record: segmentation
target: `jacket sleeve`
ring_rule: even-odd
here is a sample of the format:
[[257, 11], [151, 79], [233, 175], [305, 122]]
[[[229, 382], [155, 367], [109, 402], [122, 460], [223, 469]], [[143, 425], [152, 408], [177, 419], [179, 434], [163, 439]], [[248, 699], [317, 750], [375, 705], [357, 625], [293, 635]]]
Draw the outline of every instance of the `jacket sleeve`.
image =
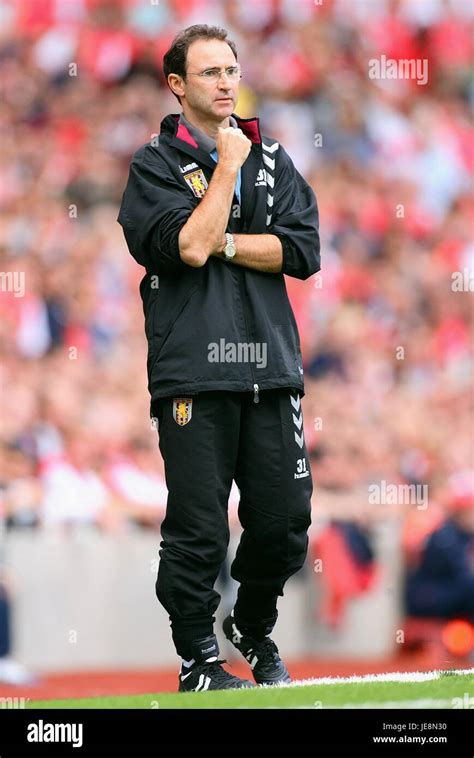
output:
[[291, 159], [281, 145], [277, 152], [275, 186], [272, 220], [267, 232], [278, 236], [282, 243], [283, 253], [282, 273], [304, 280], [320, 270], [320, 252], [319, 219], [316, 197], [310, 186], [296, 169]]
[[130, 253], [139, 263], [147, 268], [176, 267], [188, 267], [181, 259], [179, 252], [178, 237], [180, 231], [195, 207], [187, 187], [176, 179], [166, 162], [155, 152], [148, 145], [136, 152], [131, 163], [128, 180], [124, 193], [118, 219], [122, 227]]

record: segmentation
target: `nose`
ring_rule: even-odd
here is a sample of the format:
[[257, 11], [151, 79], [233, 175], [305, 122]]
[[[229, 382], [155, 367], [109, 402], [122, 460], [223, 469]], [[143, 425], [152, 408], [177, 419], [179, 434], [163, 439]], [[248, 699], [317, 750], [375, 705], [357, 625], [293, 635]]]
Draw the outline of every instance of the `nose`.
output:
[[229, 97], [232, 92], [232, 89], [229, 83], [224, 81], [219, 81], [217, 85], [217, 88], [221, 94], [229, 95]]

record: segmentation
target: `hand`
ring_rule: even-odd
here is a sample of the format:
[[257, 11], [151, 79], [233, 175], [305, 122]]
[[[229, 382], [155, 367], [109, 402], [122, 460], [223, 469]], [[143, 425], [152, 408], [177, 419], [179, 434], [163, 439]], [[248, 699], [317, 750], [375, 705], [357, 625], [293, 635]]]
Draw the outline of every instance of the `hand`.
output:
[[224, 253], [225, 247], [226, 249], [227, 239], [224, 233], [221, 243], [216, 247], [216, 248], [213, 252], [213, 254], [220, 254]]
[[226, 238], [224, 234], [221, 242], [212, 250], [211, 254], [212, 256], [216, 256], [220, 258], [222, 258], [227, 242]]
[[219, 127], [216, 143], [216, 147], [218, 155], [218, 165], [237, 172], [245, 161], [249, 154], [251, 147], [251, 142], [243, 133], [241, 129], [230, 127], [225, 128]]

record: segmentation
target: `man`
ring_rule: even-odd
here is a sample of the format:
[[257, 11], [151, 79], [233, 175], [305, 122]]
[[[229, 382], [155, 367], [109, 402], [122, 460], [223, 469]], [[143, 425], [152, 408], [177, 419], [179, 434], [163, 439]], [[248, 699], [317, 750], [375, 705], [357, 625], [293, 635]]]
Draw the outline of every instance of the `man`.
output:
[[453, 619], [465, 618], [474, 624], [474, 475], [472, 471], [454, 473], [448, 480], [448, 491], [446, 505], [446, 518], [428, 537], [421, 551], [416, 564], [408, 569], [405, 579], [405, 602], [408, 613], [413, 616]]
[[297, 329], [286, 291], [283, 273], [304, 280], [320, 269], [318, 217], [314, 193], [296, 170], [281, 144], [260, 134], [258, 119], [239, 119], [234, 113], [240, 75], [236, 49], [224, 30], [197, 24], [178, 34], [164, 58], [164, 72], [169, 86], [180, 102], [183, 113], [163, 118], [160, 135], [135, 153], [119, 216], [131, 254], [147, 269], [140, 286], [149, 348], [148, 371], [152, 417], [156, 417], [168, 491], [167, 510], [163, 525], [156, 595], [169, 614], [174, 644], [183, 661], [178, 683], [181, 691], [254, 686], [252, 682], [234, 677], [222, 667], [213, 626], [220, 597], [213, 588], [227, 551], [229, 536], [227, 505], [233, 479], [240, 490], [239, 518], [244, 531], [230, 573], [240, 585], [234, 610], [224, 623], [224, 634], [248, 660], [258, 685], [291, 681], [270, 634], [277, 619], [277, 602], [287, 579], [303, 566], [307, 550], [312, 482], [304, 441], [300, 398], [304, 395], [302, 363]]

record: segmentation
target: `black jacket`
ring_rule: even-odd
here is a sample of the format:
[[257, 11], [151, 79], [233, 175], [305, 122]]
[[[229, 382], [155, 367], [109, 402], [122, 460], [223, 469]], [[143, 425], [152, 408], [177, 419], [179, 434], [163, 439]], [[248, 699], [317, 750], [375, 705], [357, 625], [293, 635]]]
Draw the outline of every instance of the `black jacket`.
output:
[[[304, 394], [303, 373], [298, 331], [288, 298], [283, 274], [305, 280], [320, 269], [317, 203], [313, 191], [297, 171], [284, 149], [274, 140], [261, 136], [258, 119], [236, 119], [239, 126], [252, 142], [251, 150], [241, 170], [241, 205], [235, 196], [227, 228], [228, 232], [254, 234], [272, 233], [281, 238], [283, 250], [283, 273], [267, 273], [252, 270], [211, 256], [203, 267], [195, 268], [184, 263], [179, 256], [178, 237], [180, 230], [199, 202], [216, 165], [210, 155], [201, 150], [176, 113], [163, 118], [159, 139], [155, 138], [134, 153], [118, 219], [122, 226], [130, 252], [147, 271], [140, 285], [148, 344], [148, 385], [152, 400], [163, 396], [190, 395], [206, 390], [253, 391], [257, 401], [259, 389], [291, 386]], [[233, 356], [229, 344], [259, 346], [259, 360], [244, 348]], [[219, 345], [219, 361], [210, 360], [210, 345]]]
[[474, 620], [474, 570], [471, 557], [474, 553], [474, 535], [460, 527], [454, 519], [449, 518], [428, 537], [417, 567], [407, 572], [405, 586], [405, 601], [408, 612], [414, 616], [443, 617], [468, 616]]

